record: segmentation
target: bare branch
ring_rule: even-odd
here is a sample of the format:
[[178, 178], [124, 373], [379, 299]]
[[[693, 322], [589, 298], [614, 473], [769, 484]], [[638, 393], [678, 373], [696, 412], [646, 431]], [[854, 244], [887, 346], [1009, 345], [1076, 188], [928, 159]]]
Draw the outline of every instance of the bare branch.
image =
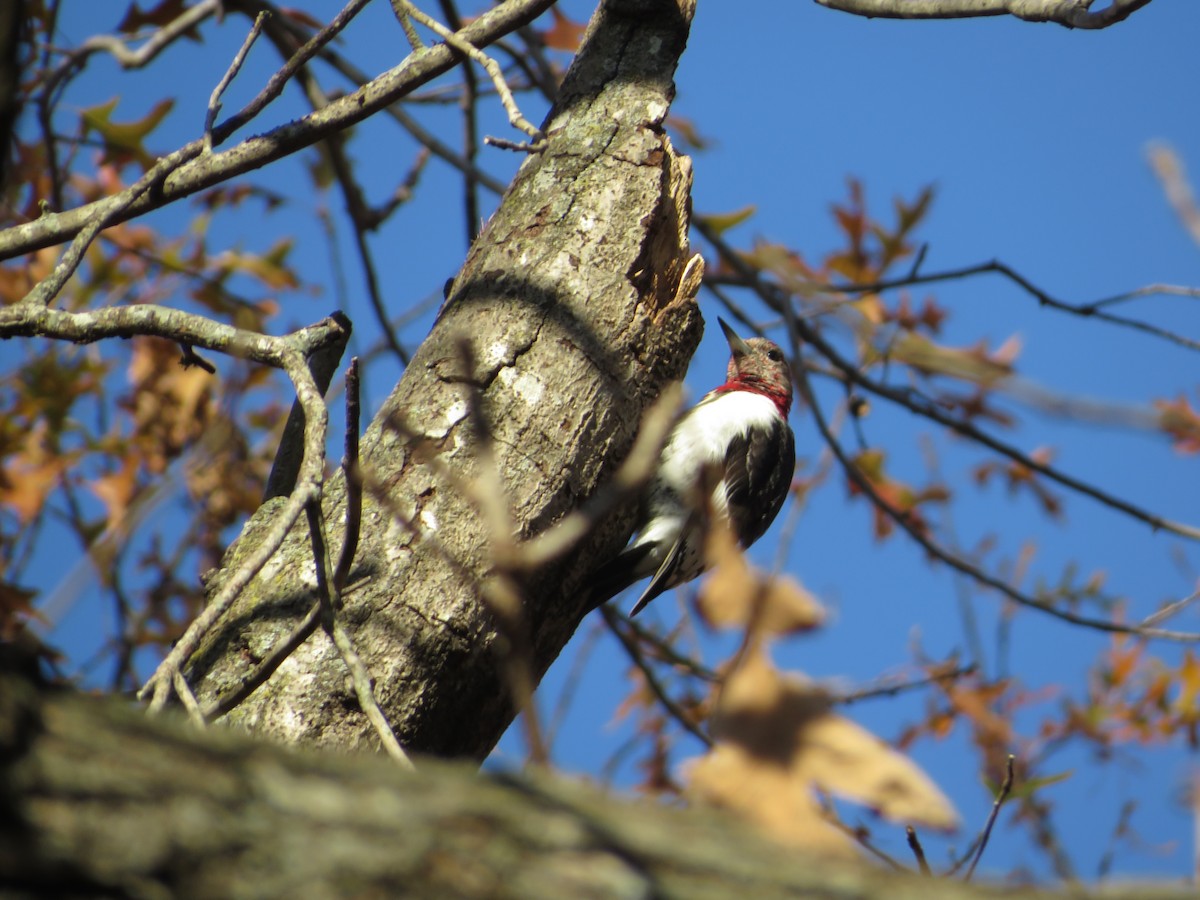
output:
[[1163, 144], [1154, 144], [1148, 150], [1148, 156], [1152, 169], [1162, 185], [1168, 201], [1194, 241], [1200, 245], [1200, 210], [1191, 186], [1187, 178], [1182, 161], [1173, 148]]
[[361, 416], [359, 370], [359, 361], [357, 357], [352, 357], [345, 379], [346, 389], [345, 457], [342, 465], [345, 478], [347, 495], [344, 539], [332, 580], [333, 590], [340, 595], [345, 586], [355, 555], [360, 534], [362, 505], [362, 483], [358, 473], [359, 459], [359, 440]]
[[235, 689], [222, 695], [218, 701], [204, 708], [201, 713], [206, 721], [211, 721], [226, 714], [238, 706], [260, 686], [267, 681], [283, 662], [313, 633], [320, 621], [321, 607], [319, 602], [315, 602], [305, 617], [288, 636], [278, 642], [262, 660], [256, 669], [245, 677]]
[[[871, 283], [837, 284], [814, 284], [813, 289], [848, 294], [868, 294], [901, 287], [907, 287], [961, 279], [988, 273], [999, 274], [1016, 284], [1037, 300], [1040, 305], [1063, 312], [1136, 330], [1192, 350], [1200, 351], [1199, 342], [1139, 320], [1104, 312], [1101, 307], [1135, 296], [1155, 294], [1154, 285], [1089, 303], [1073, 304], [1057, 299], [1034, 284], [1010, 266], [998, 260], [987, 262], [925, 275], [913, 275]], [[1200, 290], [1193, 288], [1165, 286], [1162, 292], [1192, 296], [1200, 295]], [[749, 282], [744, 278], [718, 278], [716, 282], [753, 287], [754, 275]], [[712, 231], [698, 221], [695, 226], [719, 248], [722, 244]], [[830, 309], [836, 308], [841, 302], [836, 300], [830, 304]]]
[[947, 670], [937, 671], [923, 677], [912, 679], [882, 678], [877, 682], [855, 690], [831, 695], [831, 701], [836, 704], [847, 705], [864, 700], [885, 697], [891, 697], [912, 690], [947, 681], [954, 681], [973, 674], [977, 671], [977, 665], [973, 663], [962, 666], [956, 666]]
[[906, 826], [906, 833], [907, 842], [915, 857], [921, 874], [927, 876], [931, 876], [932, 872], [925, 855], [924, 850], [920, 842], [915, 830], [912, 826]]
[[714, 746], [713, 739], [703, 730], [692, 719], [667, 692], [641, 651], [640, 645], [634, 637], [626, 633], [622, 626], [620, 614], [609, 604], [605, 604], [600, 607], [601, 614], [612, 632], [621, 644], [633, 663], [640, 671], [648, 687], [658, 701], [671, 717], [677, 721], [682, 727], [709, 748]]
[[[470, 161], [443, 143], [396, 103], [387, 107], [385, 112], [421, 144], [433, 154], [472, 178], [479, 184], [498, 195], [503, 193], [506, 185], [477, 167]], [[328, 46], [321, 48], [319, 57], [352, 82], [357, 89], [370, 82], [371, 78], [363, 71]], [[280, 28], [302, 42], [306, 36], [298, 25], [283, 16], [275, 15], [270, 24], [270, 28]], [[276, 9], [264, 0], [263, 5], [268, 10]]]
[[51, 274], [34, 288], [18, 305], [44, 309], [58, 294], [80, 264], [88, 248], [101, 230], [116, 221], [133, 205], [175, 170], [200, 154], [202, 147], [199, 142], [193, 142], [169, 156], [161, 159], [132, 185], [118, 193], [88, 206], [90, 213], [68, 248], [62, 255]]
[[818, 4], [832, 9], [870, 18], [925, 19], [941, 19], [1009, 15], [1031, 22], [1053, 22], [1068, 28], [1101, 29], [1123, 21], [1151, 0], [1111, 0], [1108, 6], [1098, 11], [1089, 11], [1094, 0], [815, 0]]
[[165, 49], [196, 26], [217, 12], [222, 6], [223, 0], [202, 0], [194, 5], [186, 8], [175, 19], [159, 28], [140, 46], [132, 48], [124, 38], [117, 35], [98, 35], [88, 38], [61, 63], [55, 69], [46, 82], [51, 89], [67, 72], [80, 66], [86, 57], [99, 52], [109, 53], [123, 69], [140, 69], [154, 59]]
[[[139, 692], [139, 698], [150, 698], [150, 712], [157, 712], [165, 706], [177, 674], [199, 646], [201, 639], [229, 608], [246, 586], [281, 546], [290, 529], [309, 505], [319, 501], [323, 475], [324, 447], [328, 416], [323, 398], [310, 373], [305, 355], [282, 339], [260, 336], [260, 340], [272, 348], [291, 379], [305, 414], [304, 451], [296, 486], [262, 538], [187, 630]], [[145, 307], [107, 309], [93, 314], [99, 316], [108, 313], [137, 312]], [[221, 325], [229, 331], [238, 331]]]
[[[179, 168], [163, 181], [160, 190], [144, 193], [108, 221], [107, 225], [123, 222], [291, 154], [364, 119], [452, 68], [461, 60], [455, 50], [447, 45], [434, 45], [411, 56], [400, 65], [321, 110], [247, 140], [223, 152], [204, 155]], [[67, 240], [80, 232], [106, 201], [97, 201], [68, 211], [44, 215], [31, 222], [0, 232], [0, 261]], [[464, 27], [459, 36], [479, 48], [529, 22], [553, 4], [554, 0], [511, 0], [485, 12]], [[197, 141], [182, 150], [193, 148], [198, 155], [203, 141]]]
[[339, 34], [370, 0], [350, 0], [331, 22], [314, 35], [301, 47], [285, 61], [284, 65], [269, 79], [267, 84], [243, 109], [216, 128], [212, 135], [213, 144], [220, 144], [239, 128], [251, 121], [270, 103], [280, 95], [289, 80], [298, 71], [326, 44]]
[[221, 97], [241, 68], [251, 47], [257, 38], [267, 18], [270, 14], [266, 11], [260, 11], [256, 17], [252, 27], [230, 66], [212, 93], [206, 112], [204, 131], [205, 150], [211, 151], [213, 147], [213, 129], [216, 118], [221, 108]]
[[451, 31], [431, 17], [422, 12], [407, 0], [393, 0], [393, 7], [404, 11], [421, 24], [430, 29], [455, 49], [483, 67], [493, 82], [511, 125], [528, 135], [533, 141], [529, 149], [536, 150], [544, 146], [545, 138], [541, 131], [526, 120], [517, 106], [499, 65], [480, 50], [474, 43], [455, 32]]

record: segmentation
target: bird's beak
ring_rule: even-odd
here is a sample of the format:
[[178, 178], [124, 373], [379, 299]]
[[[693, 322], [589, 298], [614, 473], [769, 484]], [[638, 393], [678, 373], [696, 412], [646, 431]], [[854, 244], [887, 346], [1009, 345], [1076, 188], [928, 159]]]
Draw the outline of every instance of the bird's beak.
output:
[[718, 316], [718, 321], [723, 331], [732, 353], [735, 357], [739, 357], [750, 354], [752, 351], [748, 344], [722, 319]]

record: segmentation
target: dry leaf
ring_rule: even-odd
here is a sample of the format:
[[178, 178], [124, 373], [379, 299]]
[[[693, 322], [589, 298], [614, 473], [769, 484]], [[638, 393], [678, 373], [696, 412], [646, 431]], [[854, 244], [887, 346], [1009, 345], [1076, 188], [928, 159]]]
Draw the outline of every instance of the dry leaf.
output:
[[824, 611], [817, 601], [793, 579], [785, 577], [764, 578], [749, 566], [729, 529], [718, 525], [710, 529], [706, 550], [712, 572], [702, 585], [697, 601], [700, 613], [711, 626], [719, 628], [744, 627], [761, 634], [776, 635], [789, 634], [818, 627], [824, 621]]
[[713, 751], [692, 766], [689, 779], [690, 792], [708, 802], [736, 811], [781, 841], [823, 852], [848, 852], [849, 842], [824, 820], [812, 792], [814, 787], [863, 804], [892, 820], [944, 830], [957, 827], [957, 816], [948, 800], [915, 764], [851, 721], [833, 713], [828, 696], [814, 685], [780, 675], [762, 650], [752, 650], [726, 683], [712, 730], [717, 743]]

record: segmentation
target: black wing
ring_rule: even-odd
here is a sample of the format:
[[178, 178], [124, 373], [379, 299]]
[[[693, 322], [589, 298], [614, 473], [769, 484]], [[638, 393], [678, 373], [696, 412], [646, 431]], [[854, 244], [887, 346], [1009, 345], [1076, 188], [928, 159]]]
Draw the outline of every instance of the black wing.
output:
[[795, 448], [794, 435], [784, 420], [779, 420], [771, 429], [755, 428], [731, 441], [724, 461], [726, 493], [730, 522], [741, 545], [746, 549], [763, 534], [774, 520], [786, 499], [795, 468]]

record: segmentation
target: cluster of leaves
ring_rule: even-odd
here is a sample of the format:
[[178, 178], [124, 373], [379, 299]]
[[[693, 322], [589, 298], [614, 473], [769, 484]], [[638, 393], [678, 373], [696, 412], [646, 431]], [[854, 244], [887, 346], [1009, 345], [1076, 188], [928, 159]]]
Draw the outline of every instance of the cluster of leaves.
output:
[[[10, 363], [0, 377], [0, 633], [11, 639], [33, 615], [52, 626], [86, 587], [97, 583], [112, 600], [117, 629], [91, 665], [112, 661], [111, 685], [128, 689], [139, 683], [134, 656], [141, 648], [167, 648], [197, 611], [201, 601], [199, 574], [217, 564], [233, 528], [258, 506], [273, 450], [270, 438], [281, 418], [283, 397], [267, 369], [223, 362], [219, 373], [188, 349], [157, 338], [140, 338], [93, 347], [77, 347], [35, 339], [9, 345]], [[285, 238], [263, 253], [214, 244], [214, 217], [239, 210], [259, 196], [270, 209], [278, 200], [247, 188], [211, 190], [193, 205], [187, 232], [177, 237], [137, 221], [108, 227], [56, 301], [56, 308], [76, 313], [106, 306], [156, 304], [192, 310], [261, 332], [277, 315], [279, 294], [300, 288]], [[53, 107], [40, 134], [17, 135], [1, 224], [12, 225], [36, 219], [44, 207], [66, 208], [118, 194], [157, 158], [152, 142], [172, 103], [165, 99], [139, 120], [123, 119], [115, 99], [99, 106], [70, 111]], [[15, 304], [51, 273], [59, 252], [49, 247], [30, 255], [24, 266], [0, 268], [0, 304]], [[48, 598], [23, 585], [38, 541], [60, 543], [63, 579]], [[23, 90], [30, 103], [60, 95], [69, 79], [45, 57], [40, 67], [30, 67]], [[146, 527], [164, 502], [181, 509], [179, 534]], [[35, 4], [30, 13], [35, 40], [45, 38], [51, 10]], [[122, 28], [137, 29], [147, 22], [129, 21]]]

